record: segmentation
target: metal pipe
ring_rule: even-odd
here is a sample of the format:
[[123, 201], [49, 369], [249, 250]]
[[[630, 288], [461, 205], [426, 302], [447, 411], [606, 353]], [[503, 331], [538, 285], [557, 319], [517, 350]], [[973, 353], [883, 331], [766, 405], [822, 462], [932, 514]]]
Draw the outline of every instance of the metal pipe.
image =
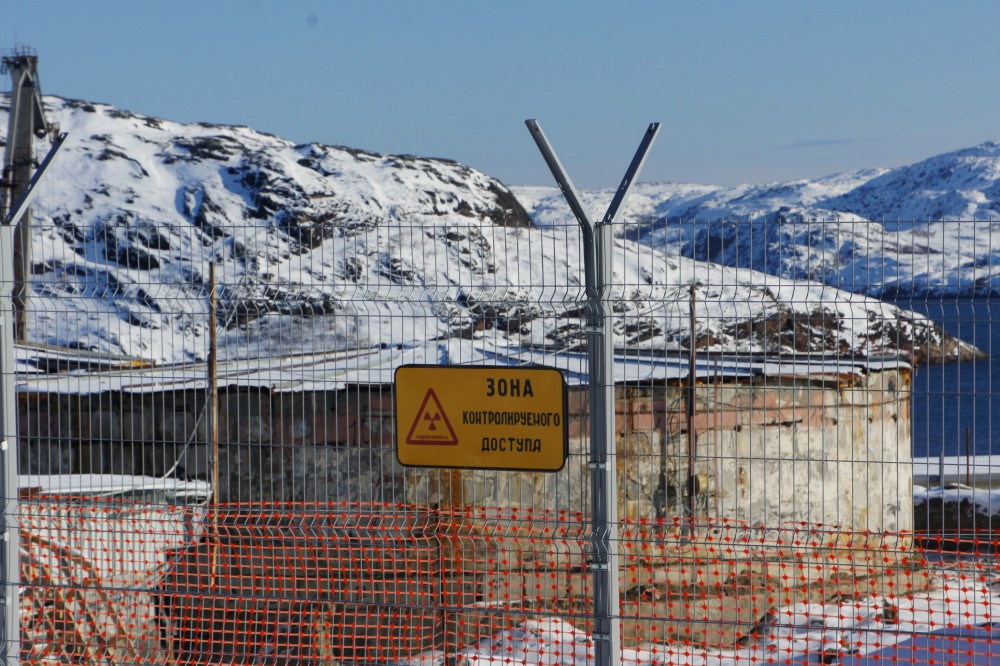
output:
[[595, 226], [591, 221], [580, 200], [579, 194], [537, 121], [529, 118], [525, 123], [528, 128], [551, 172], [555, 178], [581, 229], [584, 254], [585, 289], [588, 300], [599, 298], [597, 266], [595, 247]]
[[970, 464], [971, 452], [971, 427], [967, 425], [966, 427], [965, 450], [966, 473], [965, 474], [965, 485], [970, 486], [972, 485]]
[[695, 408], [696, 364], [695, 331], [696, 321], [696, 288], [693, 283], [690, 288], [689, 323], [688, 384], [686, 390], [686, 417], [688, 437], [688, 450], [687, 507], [690, 524], [690, 534], [694, 534], [696, 503], [696, 483], [695, 470], [697, 450], [697, 436], [695, 422], [696, 412]]
[[622, 204], [634, 185], [636, 180], [644, 165], [649, 152], [660, 130], [660, 123], [653, 122], [649, 125], [617, 190], [601, 223], [602, 224], [613, 224]]
[[939, 486], [943, 489], [945, 482], [944, 483], [945, 475], [945, 457], [944, 446], [942, 446], [939, 455], [939, 476], [938, 480]]
[[220, 541], [219, 530], [219, 461], [219, 424], [217, 340], [217, 302], [216, 265], [213, 261], [209, 268], [209, 350], [206, 366], [208, 381], [207, 394], [209, 421], [209, 434], [211, 453], [211, 485], [212, 483], [210, 538], [210, 587], [214, 589], [217, 578], [217, 573]]

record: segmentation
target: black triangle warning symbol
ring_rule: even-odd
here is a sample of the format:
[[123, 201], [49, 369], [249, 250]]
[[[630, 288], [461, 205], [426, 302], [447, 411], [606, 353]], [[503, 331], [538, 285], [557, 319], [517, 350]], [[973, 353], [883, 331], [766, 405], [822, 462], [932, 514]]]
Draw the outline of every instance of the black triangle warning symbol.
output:
[[433, 389], [428, 389], [406, 438], [406, 443], [413, 445], [444, 445], [449, 446], [458, 444], [458, 439]]

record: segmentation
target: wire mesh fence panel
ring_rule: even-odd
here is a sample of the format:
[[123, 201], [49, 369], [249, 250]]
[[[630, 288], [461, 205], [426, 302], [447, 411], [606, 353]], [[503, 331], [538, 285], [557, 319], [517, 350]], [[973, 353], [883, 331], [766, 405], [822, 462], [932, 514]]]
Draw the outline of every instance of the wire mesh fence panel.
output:
[[[657, 358], [676, 368], [673, 380], [652, 388], [645, 380], [621, 388], [619, 426], [629, 473], [642, 469], [641, 458], [656, 460], [659, 476], [647, 475], [645, 485], [659, 488], [635, 528], [626, 530], [622, 549], [647, 548], [626, 560], [635, 596], [624, 592], [623, 615], [639, 639], [667, 646], [668, 659], [691, 660], [706, 647], [721, 650], [712, 658], [777, 662], [868, 663], [879, 660], [954, 663], [991, 662], [995, 657], [990, 641], [996, 608], [996, 562], [993, 556], [991, 460], [976, 455], [972, 432], [990, 427], [989, 250], [962, 247], [972, 235], [986, 241], [992, 225], [955, 222], [904, 225], [859, 221], [783, 219], [727, 219], [707, 224], [661, 221], [630, 234], [665, 253], [712, 263], [688, 263], [688, 294], [663, 313], [661, 330], [688, 328], [673, 351], [658, 342], [632, 354]], [[976, 287], [941, 255], [963, 260], [981, 254]], [[643, 479], [634, 477], [622, 492], [625, 507], [643, 507]], [[937, 235], [929, 273], [915, 238]], [[882, 234], [893, 229], [899, 237], [859, 247], [856, 240]], [[622, 281], [621, 292], [645, 288]]]
[[[7, 278], [4, 329], [11, 333], [14, 301], [24, 305], [23, 334], [2, 358], [3, 396], [16, 418], [3, 420], [4, 439], [16, 443], [16, 487], [5, 487], [6, 518], [18, 527], [17, 580], [7, 579], [20, 633], [5, 640], [28, 663], [590, 664], [603, 618], [595, 610], [595, 528], [588, 342], [594, 321], [587, 300], [580, 228], [554, 188], [508, 188], [478, 171], [445, 161], [290, 143], [245, 128], [182, 125], [88, 103], [46, 98], [46, 113], [72, 131], [22, 233], [34, 245], [28, 285]], [[750, 219], [729, 215], [698, 221], [657, 217], [651, 193], [643, 193], [616, 225], [607, 293], [615, 352], [607, 383], [614, 419], [615, 552], [622, 664], [860, 663], [989, 663], [998, 608], [993, 465], [992, 222], [893, 223], [773, 215]], [[442, 374], [401, 395], [399, 369], [486, 368], [470, 383]], [[522, 370], [557, 370], [561, 385], [552, 389]], [[596, 212], [614, 193], [585, 192]]]

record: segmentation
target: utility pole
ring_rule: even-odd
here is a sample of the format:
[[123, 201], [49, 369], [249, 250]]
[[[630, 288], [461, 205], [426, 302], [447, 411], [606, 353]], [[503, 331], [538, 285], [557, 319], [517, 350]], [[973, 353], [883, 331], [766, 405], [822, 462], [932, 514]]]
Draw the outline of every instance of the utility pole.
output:
[[650, 124], [601, 222], [595, 225], [590, 219], [573, 184], [537, 122], [529, 119], [526, 124], [581, 228], [584, 254], [585, 286], [587, 301], [588, 388], [590, 411], [590, 454], [588, 466], [591, 472], [592, 553], [591, 564], [594, 586], [594, 622], [595, 666], [615, 666], [621, 662], [621, 633], [618, 535], [616, 438], [615, 409], [613, 318], [611, 295], [613, 224], [621, 206], [635, 182], [660, 128], [659, 122]]
[[[45, 137], [49, 130], [44, 114], [37, 70], [38, 54], [32, 49], [22, 46], [4, 54], [0, 63], [0, 73], [7, 72], [11, 77], [10, 107], [7, 140], [0, 184], [4, 190], [0, 192], [0, 220], [6, 220], [15, 202], [21, 198], [27, 187], [35, 167], [33, 139]], [[13, 248], [14, 339], [22, 343], [27, 338], [27, 312], [30, 289], [31, 253], [31, 209], [25, 211], [14, 228]]]

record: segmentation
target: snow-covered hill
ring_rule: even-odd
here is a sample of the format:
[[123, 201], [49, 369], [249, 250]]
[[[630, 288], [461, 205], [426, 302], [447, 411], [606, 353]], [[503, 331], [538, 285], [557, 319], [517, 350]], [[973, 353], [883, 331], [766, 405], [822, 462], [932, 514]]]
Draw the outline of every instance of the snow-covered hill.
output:
[[[1000, 293], [1000, 227], [1000, 203], [1000, 142], [988, 142], [979, 146], [940, 155], [905, 167], [856, 171], [814, 180], [721, 187], [663, 184], [642, 184], [625, 212], [632, 222], [619, 233], [670, 254], [766, 272], [794, 279], [814, 279], [836, 287], [883, 298], [938, 295], [979, 296]], [[541, 224], [564, 224], [570, 217], [556, 188], [514, 188], [519, 198]], [[595, 191], [586, 193], [595, 209], [602, 211], [613, 192]]]
[[[535, 225], [507, 187], [477, 170], [446, 160], [380, 154], [315, 144], [299, 145], [243, 127], [174, 123], [99, 104], [46, 97], [48, 118], [70, 134], [35, 199], [30, 337], [34, 341], [144, 357], [163, 362], [199, 360], [207, 354], [210, 266], [217, 265], [220, 300], [221, 355], [228, 358], [407, 343], [431, 339], [491, 335], [502, 343], [575, 347], [583, 342], [583, 280], [578, 227], [546, 187], [517, 190], [535, 216]], [[692, 238], [666, 240], [677, 210], [724, 209], [721, 191], [700, 185], [640, 186], [634, 207], [643, 213], [642, 233], [618, 239], [615, 249], [616, 344], [657, 350], [688, 346], [688, 284], [698, 284], [698, 347], [750, 351], [825, 351], [876, 354], [944, 347], [951, 358], [968, 352], [924, 318], [864, 296], [808, 281], [812, 256], [789, 257], [785, 278], [727, 266], [676, 256], [674, 248]], [[747, 208], [792, 197], [813, 203], [837, 194], [845, 196], [883, 172], [868, 172], [811, 183], [803, 181], [783, 188], [743, 188]], [[723, 251], [701, 258], [730, 261]], [[587, 193], [594, 203], [611, 193]], [[0, 109], [0, 128], [6, 127], [6, 107]]]

